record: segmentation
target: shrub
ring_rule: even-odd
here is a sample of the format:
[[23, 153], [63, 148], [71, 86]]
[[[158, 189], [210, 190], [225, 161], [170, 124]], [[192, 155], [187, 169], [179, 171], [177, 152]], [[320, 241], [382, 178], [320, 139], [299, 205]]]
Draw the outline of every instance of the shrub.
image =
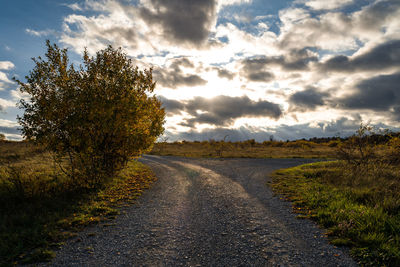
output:
[[135, 157], [146, 151], [150, 150], [157, 137], [164, 132], [163, 126], [165, 114], [160, 101], [154, 96], [149, 96], [156, 86], [152, 79], [152, 70], [139, 71], [121, 50], [109, 47], [96, 53], [96, 57], [90, 57], [86, 50], [83, 55], [83, 64], [76, 68], [70, 65], [66, 49], [60, 49], [56, 44], [52, 45], [47, 40], [47, 47], [46, 60], [39, 57], [33, 59], [35, 66], [26, 78], [26, 83], [14, 79], [20, 86], [20, 90], [30, 95], [29, 101], [21, 100], [20, 107], [25, 110], [23, 116], [17, 118], [22, 127], [22, 132], [25, 137], [45, 146], [55, 152], [60, 162], [64, 156], [68, 156], [71, 168], [68, 172], [71, 178], [78, 177], [82, 178], [91, 185], [100, 183], [106, 176], [111, 176], [125, 165], [130, 157]]
[[348, 163], [356, 167], [360, 166], [364, 166], [368, 165], [369, 161], [375, 157], [375, 150], [374, 148], [375, 144], [371, 138], [371, 136], [375, 134], [373, 130], [373, 127], [368, 124], [361, 123], [360, 127], [355, 134], [350, 137], [345, 141], [340, 143], [338, 146], [337, 154], [339, 159], [345, 160]]

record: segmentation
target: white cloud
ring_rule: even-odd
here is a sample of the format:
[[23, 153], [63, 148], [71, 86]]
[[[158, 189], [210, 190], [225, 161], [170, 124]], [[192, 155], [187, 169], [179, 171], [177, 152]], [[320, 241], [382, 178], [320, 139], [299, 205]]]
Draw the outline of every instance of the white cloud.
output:
[[219, 10], [225, 6], [234, 5], [249, 4], [253, 1], [251, 0], [219, 0], [217, 6], [217, 10]]
[[9, 107], [15, 107], [16, 104], [17, 103], [6, 99], [0, 98], [0, 106], [2, 107], [2, 111], [3, 110]]
[[328, 10], [340, 8], [351, 4], [354, 3], [354, 0], [310, 0], [307, 0], [303, 1], [299, 1], [297, 2], [302, 2], [307, 6], [315, 10]]
[[46, 36], [53, 34], [55, 32], [52, 30], [48, 30], [50, 29], [46, 30], [38, 31], [31, 29], [27, 28], [26, 30], [25, 28], [25, 32], [29, 34], [37, 37]]
[[68, 7], [74, 11], [81, 11], [84, 9], [77, 3], [74, 3], [70, 4], [63, 4]]
[[12, 83], [12, 81], [8, 78], [6, 74], [0, 71], [0, 84], [1, 82], [8, 83]]
[[[0, 72], [0, 91], [3, 90], [6, 85], [7, 84], [11, 84], [14, 82], [10, 80], [5, 72], [1, 71]], [[9, 61], [0, 61], [0, 70], [6, 70], [6, 71], [14, 68], [15, 67], [13, 63]]]
[[12, 62], [8, 61], [0, 61], [0, 69], [3, 70], [8, 70], [14, 68], [15, 66]]

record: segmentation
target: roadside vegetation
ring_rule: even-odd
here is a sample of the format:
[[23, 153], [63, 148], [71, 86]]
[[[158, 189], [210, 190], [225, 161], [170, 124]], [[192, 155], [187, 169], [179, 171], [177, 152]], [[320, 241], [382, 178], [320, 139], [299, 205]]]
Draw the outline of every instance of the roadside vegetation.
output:
[[53, 163], [53, 154], [45, 151], [40, 147], [29, 142], [16, 142], [0, 141], [0, 206], [0, 266], [10, 266], [20, 263], [27, 263], [48, 260], [54, 256], [53, 250], [63, 244], [66, 238], [74, 236], [76, 231], [87, 225], [103, 221], [112, 220], [119, 212], [119, 208], [135, 199], [154, 181], [155, 177], [149, 168], [136, 161], [129, 161], [126, 167], [113, 178], [96, 187], [82, 186], [82, 183], [75, 183]]
[[298, 218], [311, 218], [327, 229], [331, 243], [335, 245], [344, 245], [350, 247], [352, 256], [361, 264], [365, 266], [400, 266], [400, 139], [398, 135], [388, 134], [378, 135], [372, 132], [372, 128], [367, 125], [362, 125], [356, 134], [339, 144], [337, 148], [337, 161], [313, 163], [274, 172], [271, 185], [275, 192], [285, 197], [292, 202], [294, 211], [299, 214]]

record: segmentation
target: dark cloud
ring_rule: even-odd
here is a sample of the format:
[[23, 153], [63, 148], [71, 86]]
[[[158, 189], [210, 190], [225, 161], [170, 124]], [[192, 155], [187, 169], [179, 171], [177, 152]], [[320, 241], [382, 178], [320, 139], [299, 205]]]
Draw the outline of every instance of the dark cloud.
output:
[[102, 29], [98, 36], [99, 38], [104, 40], [105, 39], [112, 40], [116, 45], [120, 44], [125, 41], [129, 42], [129, 43], [132, 48], [136, 48], [137, 36], [135, 29], [131, 28], [126, 28], [119, 26], [113, 26], [107, 29]]
[[142, 18], [149, 23], [160, 25], [163, 29], [165, 37], [173, 43], [178, 43], [185, 42], [197, 46], [205, 41], [208, 37], [211, 25], [215, 19], [216, 13], [216, 0], [149, 0], [155, 9], [153, 10], [143, 6], [139, 8], [139, 13]]
[[268, 59], [265, 57], [260, 57], [258, 58], [246, 59], [242, 61], [241, 75], [247, 78], [248, 80], [258, 82], [267, 82], [271, 81], [274, 77], [273, 73], [271, 72], [266, 70], [266, 67], [268, 63]]
[[396, 13], [400, 7], [400, 2], [396, 0], [385, 0], [381, 1], [378, 1], [368, 6], [360, 13], [360, 17], [358, 19], [360, 22], [362, 27], [367, 30], [375, 28], [381, 26], [383, 22], [392, 16], [396, 14]]
[[182, 66], [188, 68], [193, 68], [195, 67], [193, 62], [192, 62], [186, 57], [181, 57], [173, 59], [173, 61], [170, 65], [170, 68], [177, 69], [178, 69]]
[[167, 111], [173, 114], [180, 114], [183, 110], [193, 117], [192, 118], [186, 119], [180, 124], [184, 126], [193, 127], [197, 124], [209, 124], [223, 126], [231, 125], [235, 119], [243, 117], [268, 117], [276, 119], [283, 115], [279, 105], [265, 100], [255, 101], [252, 100], [246, 96], [238, 97], [233, 97], [221, 95], [210, 99], [200, 97], [196, 97], [190, 100], [182, 101], [170, 100], [160, 96], [160, 98]]
[[178, 58], [173, 60], [171, 64], [165, 68], [158, 68], [154, 69], [153, 74], [155, 79], [157, 83], [161, 84], [163, 86], [175, 89], [181, 86], [198, 86], [203, 85], [207, 83], [207, 81], [203, 79], [197, 74], [186, 74], [181, 70], [181, 66], [188, 68], [193, 68], [194, 64], [190, 60], [186, 58]]
[[235, 77], [235, 73], [229, 71], [225, 69], [220, 68], [216, 68], [217, 72], [218, 72], [218, 76], [221, 78], [225, 78], [229, 80], [231, 80]]
[[0, 126], [0, 133], [7, 134], [21, 134], [21, 133], [18, 126], [11, 127], [7, 126]]
[[318, 61], [318, 59], [315, 55], [306, 48], [303, 49], [290, 51], [287, 55], [283, 56], [283, 55], [271, 57], [261, 56], [254, 58], [249, 58], [242, 61], [242, 65], [241, 74], [251, 81], [267, 82], [274, 78], [274, 74], [269, 71], [268, 67], [273, 66], [278, 66], [287, 71], [303, 71], [308, 70], [308, 66], [310, 62]]
[[283, 115], [279, 105], [265, 100], [255, 101], [252, 100], [246, 96], [238, 97], [232, 97], [220, 95], [210, 99], [200, 97], [196, 97], [191, 100], [187, 101], [185, 106], [186, 112], [195, 117], [186, 120], [185, 126], [193, 126], [197, 123], [206, 123], [216, 125], [231, 125], [235, 119], [242, 117], [270, 117], [276, 119]]
[[170, 99], [168, 99], [162, 96], [157, 97], [161, 100], [162, 104], [162, 105], [165, 109], [167, 113], [167, 115], [170, 114], [180, 114], [182, 110], [183, 112], [184, 106], [184, 104], [183, 103], [176, 100]]
[[195, 74], [185, 74], [180, 71], [176, 72], [172, 70], [158, 69], [157, 69], [153, 71], [153, 73], [156, 81], [160, 84], [166, 87], [168, 87], [174, 89], [181, 86], [196, 86], [203, 85], [207, 83], [207, 81], [203, 79], [199, 76]]
[[326, 61], [322, 66], [322, 70], [333, 71], [342, 71], [349, 72], [347, 71], [370, 70], [380, 70], [395, 67], [400, 67], [400, 40], [392, 40], [385, 43], [381, 44], [367, 52], [354, 58], [350, 58], [342, 55], [336, 56]]
[[280, 62], [276, 63], [281, 66], [284, 70], [291, 71], [304, 71], [309, 69], [309, 63], [318, 61], [318, 57], [312, 52], [308, 48], [305, 48], [301, 49], [294, 49], [289, 52], [285, 57], [281, 56]]
[[289, 102], [291, 106], [290, 109], [292, 111], [300, 111], [315, 110], [315, 108], [319, 106], [324, 106], [325, 102], [324, 98], [328, 96], [329, 94], [324, 92], [320, 92], [316, 89], [312, 87], [302, 91], [300, 91], [293, 94], [289, 97]]
[[381, 75], [362, 81], [356, 85], [355, 90], [353, 94], [338, 100], [339, 105], [345, 108], [354, 109], [366, 109], [378, 111], [389, 111], [394, 108], [400, 106], [400, 73], [397, 73], [389, 75]]

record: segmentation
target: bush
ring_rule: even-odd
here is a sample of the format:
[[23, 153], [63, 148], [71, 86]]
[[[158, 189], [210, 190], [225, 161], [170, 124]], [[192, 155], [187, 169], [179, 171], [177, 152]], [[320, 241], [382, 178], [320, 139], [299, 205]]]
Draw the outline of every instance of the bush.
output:
[[119, 49], [114, 49], [110, 46], [104, 50], [97, 52], [95, 57], [90, 57], [85, 50], [83, 57], [83, 64], [77, 68], [69, 64], [66, 48], [61, 50], [56, 44], [52, 45], [47, 40], [47, 51], [45, 60], [41, 58], [33, 59], [35, 66], [26, 78], [26, 83], [16, 80], [20, 86], [20, 90], [30, 95], [29, 101], [21, 100], [20, 107], [25, 110], [23, 116], [18, 118], [24, 137], [46, 146], [50, 150], [55, 152], [60, 162], [64, 156], [68, 157], [71, 169], [67, 171], [70, 177], [83, 179], [82, 182], [92, 185], [98, 184], [106, 177], [111, 176], [125, 165], [130, 157], [135, 157], [149, 150], [159, 135], [163, 133], [163, 126], [165, 114], [160, 101], [154, 96], [149, 96], [156, 86], [152, 79], [152, 70], [139, 71], [137, 67], [132, 67], [132, 61]]
[[340, 143], [338, 146], [337, 154], [339, 159], [344, 160], [348, 163], [356, 167], [363, 166], [367, 166], [371, 159], [375, 158], [375, 144], [371, 138], [374, 134], [373, 127], [368, 124], [361, 123], [360, 127], [355, 134], [350, 137], [345, 141]]

